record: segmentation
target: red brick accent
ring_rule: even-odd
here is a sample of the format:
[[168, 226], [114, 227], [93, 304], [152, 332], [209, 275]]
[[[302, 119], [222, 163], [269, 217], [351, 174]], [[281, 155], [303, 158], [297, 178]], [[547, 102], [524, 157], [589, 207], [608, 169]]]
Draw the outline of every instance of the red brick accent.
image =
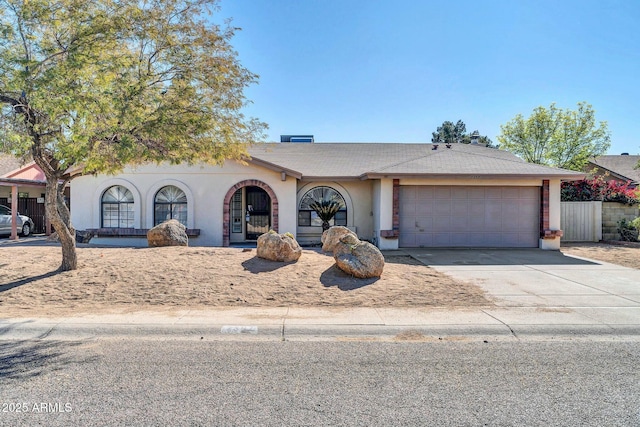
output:
[[541, 200], [540, 223], [541, 221], [540, 228], [541, 236], [545, 236], [545, 230], [549, 230], [549, 197], [550, 199], [549, 190], [549, 180], [543, 180], [541, 194]]
[[279, 212], [277, 196], [268, 184], [258, 180], [245, 180], [236, 184], [229, 189], [224, 199], [223, 208], [223, 246], [228, 247], [230, 243], [230, 202], [235, 192], [239, 189], [250, 186], [258, 187], [266, 191], [271, 200], [271, 213], [272, 221], [271, 228], [278, 233], [279, 227]]
[[392, 207], [392, 230], [380, 230], [380, 236], [386, 238], [399, 238], [399, 205], [400, 207], [399, 198], [399, 189], [400, 185], [399, 183], [399, 179], [394, 179], [393, 182]]
[[563, 236], [563, 230], [550, 230], [549, 213], [550, 196], [549, 191], [549, 180], [543, 180], [543, 183], [541, 193], [541, 200], [540, 223], [540, 236], [544, 239], [552, 239]]

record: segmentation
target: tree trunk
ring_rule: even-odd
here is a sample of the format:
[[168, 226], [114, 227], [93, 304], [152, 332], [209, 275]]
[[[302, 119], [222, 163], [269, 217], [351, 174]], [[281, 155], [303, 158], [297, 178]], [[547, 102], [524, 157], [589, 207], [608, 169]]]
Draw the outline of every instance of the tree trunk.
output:
[[55, 229], [60, 241], [62, 249], [62, 263], [58, 271], [68, 271], [77, 269], [77, 259], [75, 237], [75, 231], [71, 225], [69, 211], [64, 202], [64, 196], [62, 193], [64, 190], [64, 186], [59, 186], [58, 177], [51, 177], [47, 176], [46, 195], [45, 201], [47, 217]]

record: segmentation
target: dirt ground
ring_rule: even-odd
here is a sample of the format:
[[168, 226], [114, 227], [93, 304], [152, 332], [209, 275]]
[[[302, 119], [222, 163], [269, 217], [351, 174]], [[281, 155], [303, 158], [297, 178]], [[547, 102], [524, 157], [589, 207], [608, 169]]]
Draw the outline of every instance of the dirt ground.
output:
[[[112, 248], [78, 247], [79, 270], [62, 273], [55, 272], [61, 261], [61, 252], [58, 246], [50, 244], [38, 246], [0, 245], [0, 312], [2, 316], [20, 317], [35, 316], [59, 316], [84, 313], [121, 313], [140, 311], [172, 311], [190, 309], [204, 309], [216, 307], [346, 306], [383, 307], [468, 307], [491, 306], [492, 302], [478, 286], [455, 280], [428, 267], [408, 256], [398, 255], [387, 256], [383, 276], [378, 279], [359, 279], [351, 277], [335, 267], [333, 258], [317, 250], [307, 249], [297, 263], [279, 263], [257, 258], [255, 249], [184, 247], [152, 248]], [[561, 249], [564, 253], [640, 269], [640, 244], [599, 244], [566, 244]]]
[[408, 256], [387, 256], [383, 274], [379, 279], [359, 279], [351, 277], [335, 267], [333, 257], [316, 250], [305, 250], [296, 263], [278, 263], [256, 257], [256, 250], [244, 251], [238, 248], [172, 247], [158, 248], [78, 248], [79, 267], [76, 271], [56, 273], [61, 260], [61, 249], [54, 245], [32, 246], [0, 245], [0, 309], [3, 316], [61, 316], [66, 314], [203, 309], [212, 307], [279, 306], [453, 307], [492, 306], [481, 288], [471, 284], [457, 281], [426, 266]]
[[606, 262], [620, 265], [632, 268], [640, 269], [640, 242], [636, 243], [626, 242], [611, 242], [609, 243], [571, 243], [562, 245], [561, 250], [565, 254], [578, 256]]

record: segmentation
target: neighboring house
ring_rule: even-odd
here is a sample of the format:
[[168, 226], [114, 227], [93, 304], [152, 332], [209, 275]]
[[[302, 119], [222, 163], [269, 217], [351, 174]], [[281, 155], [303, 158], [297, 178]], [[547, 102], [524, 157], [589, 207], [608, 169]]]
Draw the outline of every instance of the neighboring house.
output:
[[592, 176], [602, 176], [606, 181], [615, 180], [623, 183], [630, 182], [630, 188], [638, 188], [640, 184], [640, 169], [636, 169], [640, 161], [640, 155], [633, 155], [623, 154], [621, 155], [606, 155], [597, 157], [588, 163], [584, 170]]
[[46, 179], [41, 169], [33, 162], [21, 165], [19, 160], [11, 156], [0, 156], [0, 205], [12, 206], [12, 192], [16, 190], [17, 198], [17, 211], [21, 214], [31, 217], [34, 223], [33, 233], [42, 233], [46, 231], [46, 220], [45, 213], [44, 196], [46, 184]]
[[261, 143], [250, 148], [251, 158], [244, 164], [230, 160], [222, 166], [151, 164], [128, 168], [118, 175], [83, 176], [72, 180], [72, 221], [77, 230], [91, 229], [95, 236], [91, 243], [146, 245], [145, 231], [169, 218], [176, 218], [185, 225], [193, 237], [189, 244], [196, 246], [223, 246], [255, 240], [258, 235], [272, 229], [281, 233], [292, 232], [301, 244], [319, 244], [322, 231], [321, 222], [307, 204], [315, 197], [334, 195], [343, 199], [345, 207], [334, 219], [333, 224], [346, 226], [356, 231], [361, 239], [372, 241], [382, 249], [395, 249], [399, 247], [538, 247], [558, 250], [560, 243], [560, 181], [584, 178], [582, 173], [527, 163], [508, 152], [476, 145], [454, 144], [346, 143], [307, 143]]

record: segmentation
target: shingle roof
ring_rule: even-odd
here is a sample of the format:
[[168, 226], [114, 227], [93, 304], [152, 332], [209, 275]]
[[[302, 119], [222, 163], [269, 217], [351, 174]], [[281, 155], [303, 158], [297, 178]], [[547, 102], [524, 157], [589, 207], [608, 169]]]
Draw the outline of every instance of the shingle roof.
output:
[[20, 160], [19, 160], [13, 156], [4, 154], [0, 154], [0, 177], [19, 168], [21, 164]]
[[584, 173], [554, 168], [528, 163], [509, 152], [477, 145], [453, 144], [448, 148], [443, 144], [439, 144], [437, 149], [433, 150], [434, 144], [376, 143], [271, 143], [255, 145], [249, 149], [253, 162], [277, 170], [281, 170], [300, 179], [335, 178], [355, 178], [359, 179], [386, 176], [463, 176], [508, 177], [512, 176], [553, 177], [564, 179], [579, 179], [584, 177]]
[[592, 164], [616, 174], [625, 179], [632, 181], [632, 183], [636, 183], [640, 182], [640, 169], [635, 169], [635, 166], [639, 164], [640, 160], [640, 155], [606, 155], [598, 157], [594, 160], [590, 162]]

